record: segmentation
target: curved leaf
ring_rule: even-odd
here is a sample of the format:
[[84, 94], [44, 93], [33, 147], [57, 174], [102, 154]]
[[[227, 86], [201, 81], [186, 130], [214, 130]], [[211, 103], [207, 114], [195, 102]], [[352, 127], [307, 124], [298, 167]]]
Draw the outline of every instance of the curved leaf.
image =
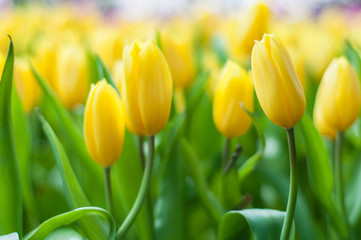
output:
[[218, 222], [225, 211], [222, 205], [209, 188], [208, 188], [205, 177], [199, 164], [199, 160], [196, 154], [189, 143], [186, 139], [182, 138], [180, 141], [181, 150], [183, 155], [183, 159], [189, 174], [193, 180], [198, 193], [201, 200], [216, 222]]
[[91, 200], [97, 204], [102, 206], [105, 205], [105, 200], [98, 195], [97, 192], [104, 192], [103, 179], [103, 171], [91, 158], [88, 154], [82, 132], [72, 118], [68, 111], [62, 105], [55, 93], [50, 87], [48, 83], [42, 78], [31, 64], [31, 69], [33, 74], [43, 91], [45, 100], [50, 104], [56, 116], [58, 126], [66, 138], [68, 145], [79, 158], [73, 158], [72, 166], [81, 166], [81, 168], [75, 168], [76, 173], [80, 176], [81, 185]]
[[279, 240], [285, 215], [285, 213], [277, 210], [265, 209], [245, 209], [247, 210], [235, 211], [231, 211], [226, 213], [222, 218], [219, 226], [218, 239], [221, 240], [243, 239], [268, 240]]
[[[62, 146], [51, 127], [44, 118], [40, 114], [40, 118], [43, 125], [44, 131], [50, 143], [56, 159], [58, 169], [60, 170], [61, 177], [62, 177], [65, 194], [71, 207], [76, 208], [88, 206], [91, 206], [82, 189], [71, 167], [70, 163]], [[80, 223], [87, 235], [93, 239], [104, 239], [106, 229], [99, 220], [93, 217], [86, 217], [88, 218], [81, 219]]]
[[112, 216], [105, 210], [101, 208], [95, 207], [83, 207], [61, 214], [49, 219], [44, 222], [37, 228], [27, 235], [23, 240], [36, 240], [43, 239], [47, 236], [52, 232], [60, 227], [68, 225], [81, 218], [88, 215], [99, 215], [105, 218], [109, 225], [109, 233], [107, 237], [102, 239], [107, 239], [112, 240], [115, 238], [116, 228], [115, 223]]
[[261, 145], [256, 153], [249, 158], [239, 167], [238, 172], [238, 178], [241, 183], [242, 183], [245, 177], [255, 168], [257, 164], [263, 156], [265, 148], [265, 138], [260, 124], [254, 113], [253, 113], [249, 111], [244, 107], [243, 103], [240, 103], [240, 105], [243, 109], [250, 117], [252, 119], [252, 123], [254, 126], [257, 132], [260, 139]]
[[15, 150], [15, 146], [13, 134], [11, 115], [11, 102], [12, 84], [14, 61], [14, 49], [11, 37], [9, 47], [9, 48], [0, 83], [0, 235], [8, 234], [14, 232], [18, 232], [21, 237], [22, 233], [22, 203], [20, 185], [20, 179], [18, 165]]
[[335, 208], [332, 199], [333, 183], [333, 175], [330, 164], [327, 150], [324, 144], [321, 136], [315, 127], [313, 123], [308, 114], [305, 114], [297, 126], [299, 126], [304, 139], [307, 151], [309, 161], [307, 162], [308, 172], [310, 183], [311, 188], [314, 194], [321, 203], [329, 210]]

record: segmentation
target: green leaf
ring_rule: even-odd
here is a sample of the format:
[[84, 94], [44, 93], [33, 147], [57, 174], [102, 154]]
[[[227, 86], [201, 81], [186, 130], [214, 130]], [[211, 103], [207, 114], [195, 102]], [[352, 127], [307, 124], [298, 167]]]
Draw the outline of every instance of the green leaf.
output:
[[[51, 127], [44, 118], [40, 114], [40, 118], [43, 125], [44, 131], [51, 145], [57, 164], [57, 166], [60, 171], [66, 196], [68, 200], [69, 204], [72, 208], [76, 208], [88, 206], [91, 206], [82, 189], [75, 175], [68, 159], [64, 150], [62, 146]], [[99, 220], [93, 217], [87, 217], [80, 220], [80, 223], [87, 235], [93, 239], [104, 239], [106, 231], [106, 229]]]
[[18, 165], [16, 157], [11, 116], [11, 101], [12, 85], [14, 61], [14, 48], [12, 40], [10, 39], [9, 49], [0, 83], [0, 197], [0, 235], [8, 234], [14, 232], [18, 232], [21, 237], [22, 233], [22, 203], [20, 185], [20, 179]]
[[279, 240], [284, 218], [285, 216], [285, 212], [275, 210], [267, 209], [245, 209], [247, 210], [235, 211], [231, 211], [226, 213], [222, 218], [219, 226], [218, 239], [221, 240], [238, 240], [242, 239], [249, 240], [247, 239], [264, 240]]
[[23, 200], [24, 208], [26, 214], [24, 214], [26, 221], [31, 229], [38, 225], [38, 215], [34, 193], [33, 191], [30, 173], [30, 166], [31, 144], [32, 137], [31, 133], [31, 129], [29, 119], [23, 109], [21, 101], [15, 89], [13, 89], [12, 94], [12, 117], [13, 129], [16, 152], [17, 159], [19, 163], [19, 169], [21, 184], [21, 188]]
[[218, 222], [225, 211], [222, 205], [209, 188], [206, 183], [206, 179], [199, 163], [199, 160], [191, 145], [186, 139], [182, 138], [180, 141], [181, 151], [183, 155], [183, 159], [187, 169], [190, 176], [193, 180], [198, 193], [201, 200], [215, 221]]
[[27, 235], [23, 240], [36, 240], [43, 239], [55, 230], [59, 228], [70, 224], [77, 220], [89, 215], [99, 215], [103, 217], [107, 220], [109, 227], [109, 233], [107, 237], [101, 239], [107, 239], [111, 240], [115, 239], [116, 228], [115, 223], [112, 217], [108, 212], [101, 208], [95, 207], [84, 207], [82, 208], [78, 208], [74, 210], [61, 214], [49, 219], [44, 222], [37, 228]]
[[305, 114], [298, 125], [297, 125], [300, 129], [303, 136], [307, 151], [308, 159], [307, 165], [311, 188], [316, 198], [329, 210], [335, 208], [332, 200], [332, 194], [334, 182], [333, 181], [333, 175], [330, 164], [327, 150], [324, 144], [321, 136], [315, 127], [313, 123], [308, 114]]
[[166, 240], [170, 239], [179, 240], [186, 239], [185, 222], [185, 180], [184, 167], [180, 158], [179, 146], [178, 143], [184, 129], [185, 115], [181, 114], [175, 118], [171, 128], [162, 138], [162, 142], [166, 148], [162, 157], [162, 167], [159, 172], [161, 176], [159, 186], [159, 192], [155, 206], [156, 236], [156, 240]]
[[255, 114], [249, 111], [244, 107], [242, 103], [241, 102], [241, 106], [250, 117], [260, 139], [261, 144], [257, 152], [248, 159], [239, 167], [238, 172], [238, 178], [241, 183], [242, 183], [246, 176], [248, 176], [256, 166], [260, 160], [263, 156], [265, 148], [265, 139], [263, 131], [259, 122]]
[[[95, 56], [95, 57], [98, 67], [99, 70], [100, 68], [102, 73], [102, 77], [103, 79], [104, 77], [108, 84], [110, 84], [118, 93], [120, 95], [119, 91], [109, 72], [108, 70], [98, 55]], [[101, 80], [100, 78], [99, 80]]]
[[64, 136], [66, 141], [64, 141], [76, 156], [72, 160], [73, 166], [82, 166], [74, 169], [78, 175], [79, 174], [82, 187], [93, 203], [103, 206], [105, 203], [103, 198], [99, 196], [98, 192], [104, 192], [103, 179], [103, 171], [96, 162], [91, 159], [86, 148], [82, 132], [77, 125], [67, 110], [62, 105], [55, 93], [44, 79], [38, 73], [32, 65], [31, 68], [32, 72], [43, 91], [44, 95], [44, 101], [51, 105], [55, 115], [56, 123]]
[[359, 54], [355, 49], [351, 43], [351, 42], [347, 40], [346, 39], [345, 44], [344, 54], [355, 70], [358, 76], [359, 76], [359, 80], [361, 80], [361, 59]]

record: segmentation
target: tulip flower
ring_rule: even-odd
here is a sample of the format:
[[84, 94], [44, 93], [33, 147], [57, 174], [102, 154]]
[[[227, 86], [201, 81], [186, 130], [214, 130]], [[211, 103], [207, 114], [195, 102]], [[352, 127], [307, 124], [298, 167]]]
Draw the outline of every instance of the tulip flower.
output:
[[188, 87], [192, 83], [195, 76], [195, 60], [192, 37], [186, 36], [180, 36], [176, 37], [164, 32], [161, 35], [161, 39], [162, 49], [169, 65], [171, 71], [174, 84], [176, 88], [180, 88], [182, 89]]
[[252, 53], [252, 68], [254, 85], [258, 99], [263, 110], [269, 119], [275, 124], [285, 128], [292, 128], [302, 117], [305, 111], [306, 102], [304, 92], [289, 55], [287, 51], [283, 45], [274, 34], [269, 35], [265, 34], [262, 41], [256, 41]]
[[292, 63], [290, 56], [282, 43], [274, 34], [269, 35], [265, 34], [262, 41], [256, 41], [255, 45], [252, 52], [252, 68], [254, 84], [258, 99], [263, 110], [270, 120], [274, 123], [286, 129], [289, 143], [290, 169], [290, 187], [289, 196], [285, 218], [281, 233], [281, 240], [287, 240], [289, 237], [295, 210], [297, 197], [297, 174], [297, 164], [296, 149], [293, 126], [302, 118], [305, 111], [305, 97], [302, 86]]
[[108, 167], [113, 165], [117, 161], [120, 156], [122, 149], [124, 137], [124, 119], [122, 106], [120, 98], [115, 90], [104, 80], [102, 80], [92, 87], [86, 103], [84, 117], [84, 130], [86, 145], [91, 157], [98, 163], [104, 167]]
[[[348, 227], [348, 218], [346, 214], [344, 199], [344, 194], [342, 176], [342, 152], [343, 132], [347, 129], [354, 123], [358, 116], [360, 107], [360, 101], [361, 93], [359, 81], [355, 71], [348, 61], [343, 57], [334, 59], [327, 68], [320, 83], [315, 102], [314, 115], [314, 121], [321, 134], [325, 134], [335, 139], [334, 150], [334, 165], [335, 189], [336, 201], [341, 212], [342, 216], [342, 220]], [[350, 232], [348, 232], [344, 239], [349, 239]]]
[[170, 112], [172, 97], [172, 77], [166, 59], [160, 50], [153, 41], [148, 41], [145, 45], [135, 41], [131, 46], [126, 46], [123, 53], [124, 69], [124, 77], [122, 85], [122, 97], [124, 101], [127, 117], [132, 126], [130, 130], [139, 135], [155, 135], [164, 127], [168, 120]]
[[55, 76], [56, 68], [56, 50], [55, 52], [56, 46], [55, 42], [47, 39], [48, 40], [43, 40], [36, 49], [35, 52], [36, 53], [33, 61], [36, 68], [39, 72], [42, 77], [51, 85], [51, 87], [55, 89], [55, 80], [56, 74]]
[[123, 110], [120, 98], [116, 91], [103, 79], [94, 86], [93, 85], [89, 94], [85, 108], [84, 117], [84, 131], [86, 146], [91, 157], [104, 168], [105, 180], [105, 187], [108, 209], [113, 212], [112, 194], [110, 176], [110, 167], [117, 161], [121, 154], [124, 140], [124, 121]]
[[38, 102], [41, 93], [40, 88], [33, 75], [28, 62], [24, 60], [18, 58], [14, 67], [14, 77], [16, 88], [18, 92], [23, 105], [23, 107], [26, 113], [29, 113]]
[[89, 85], [87, 73], [88, 72], [87, 65], [87, 60], [85, 52], [80, 46], [74, 45], [66, 45], [59, 50], [57, 58], [56, 76], [55, 89], [58, 95], [65, 106], [72, 109], [75, 105], [83, 103], [85, 100]]
[[359, 112], [361, 99], [360, 88], [360, 84], [355, 71], [348, 61], [343, 57], [333, 60], [326, 70], [321, 81], [317, 95], [315, 106], [321, 105], [319, 110], [323, 112], [326, 123], [335, 130], [339, 132], [343, 132], [352, 125], [357, 118]]
[[121, 86], [123, 81], [124, 75], [124, 65], [122, 61], [116, 61], [113, 67], [113, 78], [116, 85], [119, 91], [121, 92], [122, 87]]
[[245, 70], [232, 61], [229, 60], [224, 67], [220, 77], [220, 80], [217, 87], [214, 98], [213, 111], [213, 118], [217, 128], [226, 138], [231, 138], [240, 136], [246, 132], [250, 126], [251, 120], [247, 113], [238, 105], [241, 101], [247, 109], [251, 111], [253, 110], [253, 87]]
[[230, 38], [231, 48], [232, 46], [232, 52], [236, 53], [237, 56], [240, 57], [243, 55], [249, 56], [252, 50], [253, 45], [255, 40], [260, 40], [266, 32], [268, 27], [269, 15], [269, 10], [267, 6], [263, 3], [259, 3], [252, 7], [252, 9], [245, 15], [243, 20], [239, 22], [235, 27], [239, 30], [234, 33], [233, 34], [234, 30], [232, 30]]

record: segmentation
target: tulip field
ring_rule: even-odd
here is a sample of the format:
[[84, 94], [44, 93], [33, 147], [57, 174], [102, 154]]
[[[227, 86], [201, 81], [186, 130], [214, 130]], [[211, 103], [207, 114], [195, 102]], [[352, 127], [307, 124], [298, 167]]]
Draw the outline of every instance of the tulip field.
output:
[[286, 12], [286, 6], [274, 4], [279, 1], [252, 2], [246, 6], [214, 10], [196, 0], [177, 12], [166, 11], [167, 4], [156, 13], [132, 17], [124, 1], [3, 1], [0, 5], [0, 223], [0, 240], [115, 240], [249, 240], [359, 240], [361, 235], [361, 4], [356, 1], [330, 1], [309, 7], [307, 13], [296, 15]]

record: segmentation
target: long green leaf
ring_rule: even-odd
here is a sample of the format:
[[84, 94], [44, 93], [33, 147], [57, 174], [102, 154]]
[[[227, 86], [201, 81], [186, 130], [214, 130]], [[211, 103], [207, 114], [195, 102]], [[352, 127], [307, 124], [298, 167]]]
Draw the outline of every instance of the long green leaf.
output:
[[257, 164], [263, 156], [265, 148], [265, 138], [260, 124], [255, 114], [249, 111], [244, 107], [242, 103], [240, 105], [251, 118], [253, 124], [256, 129], [257, 132], [260, 139], [261, 145], [256, 153], [253, 155], [242, 164], [238, 170], [238, 178], [241, 183], [242, 183], [245, 177], [255, 168]]
[[218, 239], [221, 240], [255, 239], [256, 240], [279, 240], [285, 214], [285, 212], [275, 210], [267, 209], [245, 209], [247, 210], [235, 211], [231, 211], [226, 213], [222, 218], [219, 226]]
[[199, 164], [199, 160], [191, 145], [186, 139], [182, 138], [180, 141], [181, 150], [183, 155], [184, 162], [188, 171], [188, 172], [193, 180], [198, 193], [201, 200], [215, 221], [218, 222], [225, 211], [222, 205], [212, 192], [207, 185], [205, 177]]
[[86, 240], [86, 238], [73, 228], [69, 227], [62, 227], [57, 229], [48, 235], [44, 240], [61, 240], [65, 239], [78, 240]]
[[105, 210], [101, 208], [95, 207], [83, 207], [56, 216], [43, 222], [40, 226], [27, 235], [23, 240], [36, 240], [43, 239], [55, 230], [63, 226], [69, 225], [75, 221], [80, 219], [88, 215], [99, 215], [103, 217], [107, 220], [109, 227], [109, 233], [107, 237], [102, 239], [114, 240], [115, 236], [116, 227], [112, 216]]
[[[44, 131], [50, 143], [56, 159], [57, 165], [60, 171], [66, 196], [71, 207], [76, 208], [88, 206], [91, 206], [82, 189], [73, 171], [69, 161], [64, 150], [62, 146], [51, 127], [44, 118], [40, 116], [41, 121], [43, 125]], [[105, 227], [102, 224], [98, 219], [93, 218], [88, 218], [81, 219], [80, 222], [86, 233], [89, 236], [93, 239], [104, 239], [106, 231]]]
[[39, 84], [43, 91], [45, 100], [50, 104], [53, 109], [56, 116], [58, 128], [62, 130], [62, 133], [66, 138], [68, 146], [78, 158], [73, 158], [72, 164], [75, 165], [81, 166], [81, 168], [75, 168], [76, 173], [80, 176], [81, 185], [91, 200], [102, 207], [105, 203], [103, 198], [100, 198], [98, 192], [104, 192], [103, 179], [103, 171], [90, 157], [86, 148], [82, 132], [74, 121], [69, 113], [62, 105], [55, 93], [44, 79], [43, 79], [32, 65], [31, 69], [35, 78]]
[[11, 38], [10, 39], [9, 49], [1, 79], [0, 86], [0, 235], [8, 234], [14, 232], [18, 232], [21, 237], [22, 233], [22, 203], [20, 185], [20, 179], [18, 165], [16, 157], [11, 116], [11, 101], [12, 85], [14, 61], [14, 47]]
[[310, 185], [316, 198], [328, 209], [333, 208], [332, 194], [333, 186], [333, 175], [330, 164], [327, 150], [320, 135], [309, 116], [306, 113], [297, 126], [299, 126], [304, 139], [308, 155], [308, 173], [310, 180]]
[[[15, 89], [13, 89], [12, 96], [12, 119], [16, 152], [17, 159], [19, 163], [19, 170], [21, 182], [21, 188], [25, 212], [24, 217], [29, 226], [30, 230], [39, 224], [38, 219], [38, 213], [36, 208], [36, 204], [35, 197], [32, 186], [30, 173], [31, 143], [31, 129], [29, 119], [25, 112], [24, 112], [20, 98]], [[28, 231], [25, 228], [24, 231]]]

